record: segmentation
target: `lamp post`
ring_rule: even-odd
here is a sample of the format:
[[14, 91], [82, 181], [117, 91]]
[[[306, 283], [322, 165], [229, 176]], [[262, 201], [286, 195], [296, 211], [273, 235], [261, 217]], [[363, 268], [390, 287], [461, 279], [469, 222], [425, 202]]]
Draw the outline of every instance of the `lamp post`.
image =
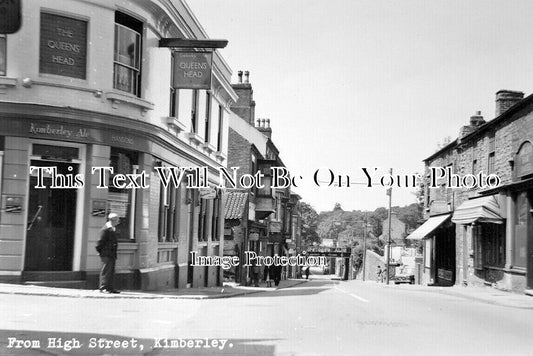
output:
[[[390, 274], [389, 270], [390, 266], [391, 244], [391, 207], [392, 191], [392, 187], [391, 187], [387, 189], [387, 195], [389, 196], [388, 211], [388, 236], [387, 249], [386, 270], [386, 282], [387, 286], [389, 284]], [[389, 173], [392, 177], [392, 167], [389, 172]]]

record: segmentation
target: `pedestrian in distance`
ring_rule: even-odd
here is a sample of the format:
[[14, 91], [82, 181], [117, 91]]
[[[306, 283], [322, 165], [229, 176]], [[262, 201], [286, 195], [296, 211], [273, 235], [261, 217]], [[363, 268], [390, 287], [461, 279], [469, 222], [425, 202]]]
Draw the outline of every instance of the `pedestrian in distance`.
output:
[[269, 266], [265, 266], [264, 271], [264, 280], [266, 284], [267, 287], [271, 287], [272, 285], [272, 281], [270, 277], [270, 268]]
[[383, 282], [383, 271], [380, 265], [379, 266], [378, 264], [376, 273], [377, 277], [377, 282], [379, 282], [379, 283]]
[[100, 273], [99, 289], [103, 293], [121, 293], [115, 289], [114, 281], [115, 277], [115, 264], [117, 257], [117, 248], [118, 244], [117, 240], [116, 227], [120, 222], [119, 216], [115, 213], [110, 213], [108, 216], [108, 220], [101, 230], [100, 238], [97, 244], [96, 249], [102, 261], [102, 267]]
[[306, 279], [309, 279], [310, 271], [310, 266], [307, 266], [305, 270]]

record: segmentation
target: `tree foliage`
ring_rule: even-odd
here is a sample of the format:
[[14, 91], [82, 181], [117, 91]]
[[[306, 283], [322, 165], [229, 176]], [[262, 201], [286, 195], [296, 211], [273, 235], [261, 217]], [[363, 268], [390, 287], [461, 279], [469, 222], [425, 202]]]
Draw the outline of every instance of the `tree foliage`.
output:
[[301, 229], [302, 245], [306, 247], [311, 245], [315, 242], [320, 244], [320, 238], [317, 232], [318, 227], [319, 215], [311, 205], [307, 203], [302, 201], [300, 203], [301, 225]]

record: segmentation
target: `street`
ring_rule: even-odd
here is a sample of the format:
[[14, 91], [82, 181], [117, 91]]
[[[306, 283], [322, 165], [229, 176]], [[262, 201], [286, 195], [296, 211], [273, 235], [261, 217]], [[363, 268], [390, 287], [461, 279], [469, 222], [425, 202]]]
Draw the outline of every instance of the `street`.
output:
[[199, 300], [173, 299], [121, 299], [69, 298], [26, 295], [0, 295], [0, 354], [5, 355], [17, 354], [40, 355], [112, 355], [116, 354], [149, 355], [199, 354], [204, 355], [353, 355], [420, 355], [430, 353], [434, 355], [523, 355], [530, 354], [530, 336], [533, 330], [533, 310], [499, 306], [437, 292], [429, 287], [384, 285], [371, 282], [333, 280], [312, 276], [311, 280], [295, 287], [228, 298]]

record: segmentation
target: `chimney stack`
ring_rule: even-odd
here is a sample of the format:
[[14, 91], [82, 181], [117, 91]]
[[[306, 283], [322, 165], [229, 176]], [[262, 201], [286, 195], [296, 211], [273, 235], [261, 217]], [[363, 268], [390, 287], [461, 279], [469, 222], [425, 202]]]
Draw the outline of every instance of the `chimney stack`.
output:
[[244, 83], [249, 83], [249, 71], [245, 71], [244, 74]]
[[238, 83], [242, 83], [242, 77], [243, 73], [242, 71], [238, 71]]
[[481, 125], [485, 123], [485, 121], [481, 115], [481, 111], [476, 111], [475, 115], [471, 116], [470, 119], [470, 125], [476, 127]]
[[270, 126], [270, 119], [266, 119], [265, 118], [261, 119], [257, 119], [257, 124], [256, 128], [262, 133], [269, 138], [271, 138], [272, 134], [272, 130]]
[[525, 97], [523, 92], [507, 90], [501, 90], [496, 93], [496, 118], [502, 114], [506, 111], [511, 107], [520, 101]]

